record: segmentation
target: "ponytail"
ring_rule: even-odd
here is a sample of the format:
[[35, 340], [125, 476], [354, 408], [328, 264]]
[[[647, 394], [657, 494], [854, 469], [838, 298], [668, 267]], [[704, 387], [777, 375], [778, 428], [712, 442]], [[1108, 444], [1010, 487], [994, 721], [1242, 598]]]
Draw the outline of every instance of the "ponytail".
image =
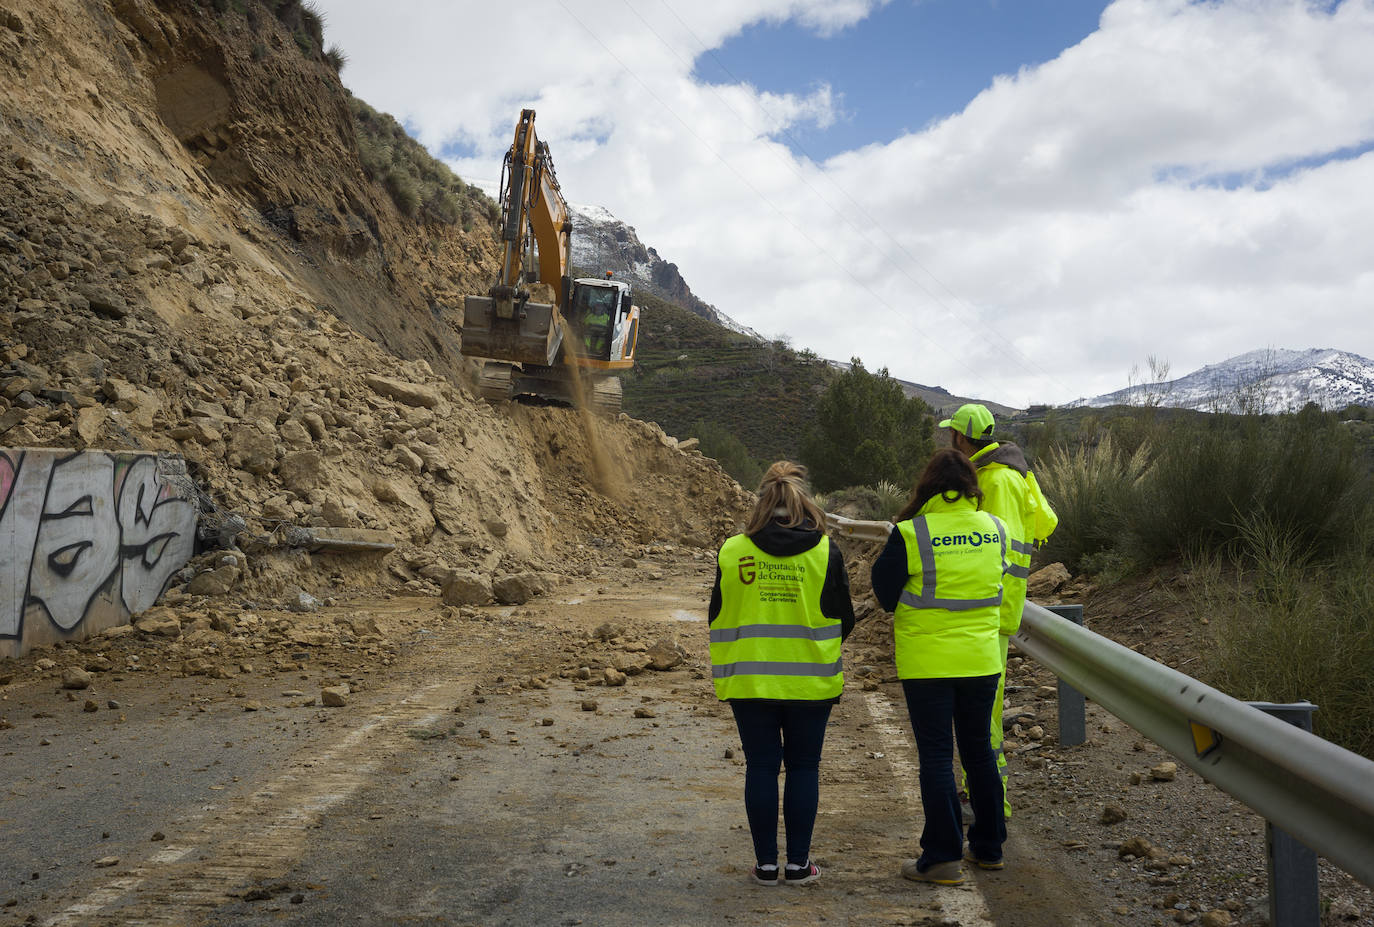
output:
[[751, 535], [761, 530], [775, 518], [785, 527], [794, 528], [810, 525], [821, 531], [825, 531], [825, 512], [807, 495], [805, 485], [806, 469], [800, 465], [789, 461], [778, 461], [771, 465], [762, 480], [758, 492], [759, 498], [744, 533]]

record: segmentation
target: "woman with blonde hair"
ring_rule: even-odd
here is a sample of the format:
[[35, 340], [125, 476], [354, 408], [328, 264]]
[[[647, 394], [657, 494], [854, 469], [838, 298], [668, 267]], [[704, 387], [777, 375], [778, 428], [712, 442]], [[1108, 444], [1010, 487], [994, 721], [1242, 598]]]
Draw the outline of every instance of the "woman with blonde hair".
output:
[[[807, 885], [821, 876], [809, 855], [819, 796], [819, 764], [828, 716], [842, 689], [841, 644], [856, 623], [843, 556], [825, 534], [825, 514], [806, 493], [804, 467], [779, 460], [764, 475], [755, 508], [744, 532], [729, 538], [719, 550], [717, 575], [709, 609], [711, 663], [717, 697], [731, 705], [746, 758], [744, 798], [756, 860], [750, 876], [761, 885]], [[783, 764], [787, 768], [782, 808], [786, 835], [786, 867], [778, 867], [778, 775]]]

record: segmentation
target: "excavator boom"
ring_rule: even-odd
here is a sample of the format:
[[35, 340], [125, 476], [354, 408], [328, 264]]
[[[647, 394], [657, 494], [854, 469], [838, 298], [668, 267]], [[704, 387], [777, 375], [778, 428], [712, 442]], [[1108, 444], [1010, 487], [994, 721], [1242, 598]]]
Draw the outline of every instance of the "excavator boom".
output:
[[[503, 257], [498, 279], [485, 296], [465, 296], [462, 354], [487, 359], [481, 375], [481, 393], [493, 400], [528, 394], [567, 403], [587, 402], [602, 411], [617, 412], [620, 404], [620, 382], [606, 374], [633, 367], [640, 309], [632, 305], [630, 287], [618, 281], [570, 278], [572, 225], [547, 146], [535, 135], [533, 109], [522, 110], [512, 145], [504, 159], [501, 196]], [[577, 385], [584, 374], [589, 383]]]

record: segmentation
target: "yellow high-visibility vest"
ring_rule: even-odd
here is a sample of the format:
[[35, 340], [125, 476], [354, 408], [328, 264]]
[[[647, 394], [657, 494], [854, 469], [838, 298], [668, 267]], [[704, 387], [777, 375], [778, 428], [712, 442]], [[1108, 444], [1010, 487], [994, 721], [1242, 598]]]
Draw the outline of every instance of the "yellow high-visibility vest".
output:
[[978, 510], [975, 501], [962, 497], [952, 503], [937, 495], [926, 503], [915, 517], [897, 524], [906, 546], [909, 576], [894, 613], [894, 632], [898, 678], [910, 679], [985, 676], [1003, 671], [998, 619], [1003, 595], [1002, 578], [1007, 556], [1007, 527], [996, 517]]
[[1008, 636], [1017, 632], [1021, 620], [1034, 545], [1047, 539], [1057, 525], [1058, 518], [1030, 470], [1024, 476], [1016, 469], [995, 461], [987, 462], [983, 459], [997, 448], [993, 443], [970, 458], [977, 468], [979, 487], [984, 494], [982, 509], [1003, 521], [1008, 531], [1008, 564], [1000, 620], [1001, 634]]
[[825, 617], [819, 608], [829, 560], [829, 538], [823, 536], [816, 546], [798, 555], [777, 557], [766, 553], [744, 534], [727, 539], [719, 553], [721, 610], [710, 631], [710, 651], [713, 679], [718, 699], [826, 700], [838, 697], [843, 685], [841, 655], [842, 623]]

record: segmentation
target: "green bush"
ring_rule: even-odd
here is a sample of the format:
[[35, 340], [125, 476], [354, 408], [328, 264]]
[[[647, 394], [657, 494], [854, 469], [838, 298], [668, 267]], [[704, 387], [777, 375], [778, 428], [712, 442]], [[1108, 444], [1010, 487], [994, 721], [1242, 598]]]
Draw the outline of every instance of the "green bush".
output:
[[325, 54], [325, 60], [336, 73], [341, 73], [348, 61], [348, 57], [341, 47], [336, 44], [330, 47]]
[[702, 454], [716, 460], [721, 467], [744, 488], [752, 491], [757, 489], [767, 466], [751, 456], [743, 442], [729, 429], [717, 423], [699, 420], [693, 424], [689, 434], [697, 438]]
[[[1062, 561], [1072, 572], [1088, 570], [1096, 573], [1110, 563], [1114, 572], [1121, 571], [1120, 553], [1115, 553], [1123, 539], [1122, 512], [1145, 472], [1149, 455], [1149, 444], [1142, 444], [1130, 455], [1118, 447], [1111, 432], [1105, 432], [1095, 446], [1081, 446], [1074, 450], [1062, 447], [1052, 449], [1036, 471], [1037, 479], [1059, 518], [1059, 525], [1041, 552], [1042, 562]], [[1090, 570], [1090, 559], [1097, 568]]]
[[1292, 534], [1302, 546], [1319, 555], [1331, 554], [1342, 545], [1352, 511], [1363, 508], [1368, 484], [1359, 471], [1348, 431], [1331, 415], [1311, 406], [1298, 414], [1275, 417], [1217, 416], [1198, 423], [1178, 423], [1163, 434], [1148, 472], [1122, 508], [1134, 559], [1148, 566], [1195, 551], [1229, 548], [1242, 541], [1244, 523], [1260, 517], [1270, 520], [1277, 531]]
[[1218, 646], [1210, 667], [1208, 682], [1238, 698], [1285, 703], [1306, 699], [1318, 706], [1313, 725], [1318, 735], [1374, 759], [1374, 547], [1367, 524], [1349, 522], [1355, 540], [1330, 561], [1316, 561], [1300, 532], [1263, 517], [1245, 522], [1240, 541], [1229, 562], [1214, 554], [1197, 558], [1191, 564], [1199, 608], [1211, 618]]

